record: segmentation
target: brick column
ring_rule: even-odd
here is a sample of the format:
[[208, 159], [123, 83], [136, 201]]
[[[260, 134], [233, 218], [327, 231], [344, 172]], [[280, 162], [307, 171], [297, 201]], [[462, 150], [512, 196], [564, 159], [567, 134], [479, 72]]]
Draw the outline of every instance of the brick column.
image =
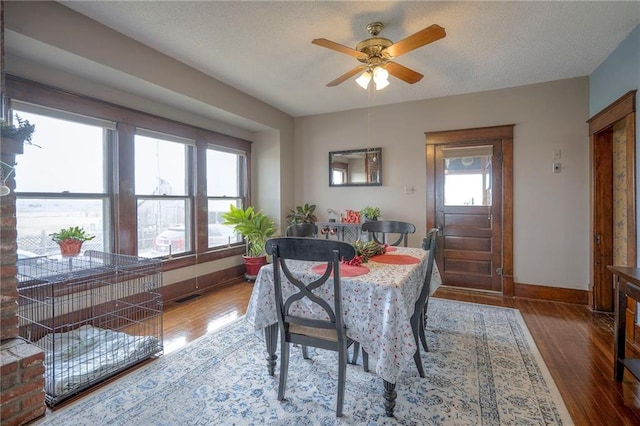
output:
[[[4, 426], [23, 425], [45, 414], [44, 369], [44, 353], [36, 346], [20, 338], [18, 331], [17, 250], [16, 204], [15, 189], [15, 172], [3, 182], [11, 189], [11, 193], [0, 198], [0, 378], [0, 423]], [[13, 140], [3, 139], [0, 143], [0, 160], [7, 165], [15, 166], [16, 154], [22, 154], [22, 145]], [[5, 165], [2, 169], [7, 172]]]
[[[0, 198], [0, 341], [18, 336], [18, 320], [17, 316], [18, 302], [16, 267], [17, 240], [16, 219], [15, 174], [11, 175], [4, 183], [11, 189], [11, 193]], [[2, 166], [3, 174], [8, 172], [7, 165], [14, 166], [16, 153], [6, 153], [5, 150], [16, 149], [16, 146], [11, 146], [13, 141], [3, 139], [0, 143], [0, 159], [4, 164]]]

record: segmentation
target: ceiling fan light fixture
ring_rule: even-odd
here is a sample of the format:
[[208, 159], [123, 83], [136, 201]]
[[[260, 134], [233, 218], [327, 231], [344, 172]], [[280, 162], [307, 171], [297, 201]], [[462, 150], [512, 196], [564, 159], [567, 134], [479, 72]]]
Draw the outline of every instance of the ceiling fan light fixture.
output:
[[373, 71], [373, 79], [376, 86], [376, 90], [381, 90], [389, 85], [388, 77], [389, 75], [388, 71], [383, 68], [378, 66]]
[[379, 66], [377, 66], [373, 71], [373, 75], [374, 81], [378, 82], [379, 81], [383, 81], [388, 79], [389, 74], [387, 70]]
[[390, 84], [388, 80], [381, 80], [383, 81], [375, 82], [375, 84], [376, 90], [380, 90], [385, 88], [386, 87]]
[[367, 70], [367, 71], [364, 72], [355, 80], [359, 86], [366, 90], [372, 78], [372, 76], [371, 72]]

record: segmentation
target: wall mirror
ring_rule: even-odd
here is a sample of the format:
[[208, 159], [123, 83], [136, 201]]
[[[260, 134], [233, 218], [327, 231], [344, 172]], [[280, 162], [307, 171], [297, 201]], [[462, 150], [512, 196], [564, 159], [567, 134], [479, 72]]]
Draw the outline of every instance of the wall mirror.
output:
[[382, 186], [382, 167], [381, 148], [366, 148], [363, 149], [329, 152], [329, 186]]

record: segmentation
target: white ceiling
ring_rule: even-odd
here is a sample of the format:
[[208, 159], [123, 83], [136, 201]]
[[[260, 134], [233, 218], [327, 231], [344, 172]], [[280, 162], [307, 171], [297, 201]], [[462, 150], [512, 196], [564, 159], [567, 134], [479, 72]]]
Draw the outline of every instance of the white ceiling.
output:
[[[553, 1], [479, 2], [414, 1], [410, 2], [302, 1], [60, 1], [66, 6], [263, 101], [295, 117], [384, 104], [461, 94], [589, 75], [640, 22], [640, 1], [618, 2]], [[313, 38], [325, 38], [350, 47], [369, 36], [365, 26], [372, 21], [381, 21], [386, 26], [380, 35], [396, 42], [434, 23], [444, 27], [447, 33], [445, 38], [401, 56], [395, 61], [425, 75], [422, 80], [412, 86], [390, 76], [391, 85], [371, 95], [350, 80], [330, 89], [324, 85], [360, 63], [353, 57], [311, 44]]]

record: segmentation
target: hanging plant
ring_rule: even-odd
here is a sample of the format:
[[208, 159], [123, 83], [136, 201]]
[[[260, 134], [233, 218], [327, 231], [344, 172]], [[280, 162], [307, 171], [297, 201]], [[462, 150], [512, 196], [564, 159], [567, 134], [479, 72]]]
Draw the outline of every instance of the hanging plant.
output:
[[12, 139], [20, 143], [32, 144], [32, 136], [35, 130], [35, 125], [30, 123], [28, 120], [24, 120], [16, 115], [15, 118], [17, 122], [17, 126], [4, 120], [1, 121], [0, 130], [0, 134], [3, 139]]

